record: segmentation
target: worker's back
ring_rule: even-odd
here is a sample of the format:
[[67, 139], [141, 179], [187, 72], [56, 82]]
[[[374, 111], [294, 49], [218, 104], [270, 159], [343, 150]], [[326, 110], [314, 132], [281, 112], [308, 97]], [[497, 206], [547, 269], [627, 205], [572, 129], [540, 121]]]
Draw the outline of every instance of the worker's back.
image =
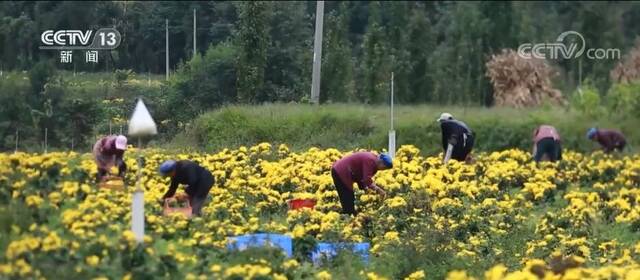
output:
[[536, 143], [545, 138], [552, 138], [555, 140], [560, 141], [560, 137], [558, 132], [557, 131], [553, 126], [547, 125], [542, 125], [538, 127], [534, 136], [534, 142]]

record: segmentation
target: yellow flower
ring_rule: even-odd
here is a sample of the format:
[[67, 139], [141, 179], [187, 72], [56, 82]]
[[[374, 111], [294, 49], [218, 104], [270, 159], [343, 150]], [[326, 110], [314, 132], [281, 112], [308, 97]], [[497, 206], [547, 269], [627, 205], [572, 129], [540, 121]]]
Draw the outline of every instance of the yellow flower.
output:
[[216, 264], [215, 264], [210, 267], [210, 271], [216, 273], [221, 272], [222, 268], [220, 265]]
[[393, 242], [398, 242], [400, 241], [399, 237], [399, 233], [394, 231], [389, 232], [385, 233], [384, 238], [386, 241]]
[[425, 274], [424, 270], [419, 270], [411, 274], [407, 277], [406, 276], [405, 280], [414, 280], [425, 279]]
[[369, 272], [368, 274], [367, 272], [367, 279], [370, 280], [387, 280], [387, 278], [380, 276], [373, 272]]
[[323, 270], [323, 271], [320, 272], [316, 274], [316, 279], [321, 280], [331, 280], [332, 278], [331, 274], [328, 272]]
[[100, 258], [98, 256], [92, 255], [87, 257], [86, 258], [85, 260], [88, 265], [94, 267], [98, 265], [100, 261]]
[[475, 279], [475, 278], [468, 276], [466, 272], [465, 271], [461, 271], [455, 270], [448, 273], [446, 279], [449, 280], [470, 280]]
[[283, 268], [288, 270], [291, 269], [297, 268], [299, 265], [299, 264], [295, 259], [291, 259], [286, 261], [283, 263]]
[[489, 271], [485, 272], [485, 279], [488, 280], [498, 280], [502, 279], [507, 271], [507, 269], [504, 265], [500, 264], [498, 264], [490, 269]]
[[25, 201], [26, 201], [27, 206], [29, 206], [38, 207], [43, 201], [44, 200], [40, 197], [36, 195], [29, 195], [31, 196], [26, 197]]
[[1, 264], [0, 267], [0, 273], [5, 275], [9, 275], [12, 274], [13, 270], [11, 265], [5, 264]]

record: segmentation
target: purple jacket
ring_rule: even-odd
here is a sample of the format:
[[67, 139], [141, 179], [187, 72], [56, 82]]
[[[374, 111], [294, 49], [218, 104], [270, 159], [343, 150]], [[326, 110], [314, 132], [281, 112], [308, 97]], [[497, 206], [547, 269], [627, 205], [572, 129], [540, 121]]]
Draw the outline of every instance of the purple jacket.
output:
[[626, 144], [626, 140], [624, 136], [621, 132], [614, 130], [602, 129], [598, 129], [593, 139], [597, 141], [602, 147], [605, 152], [608, 153], [612, 151], [617, 148], [622, 149]]

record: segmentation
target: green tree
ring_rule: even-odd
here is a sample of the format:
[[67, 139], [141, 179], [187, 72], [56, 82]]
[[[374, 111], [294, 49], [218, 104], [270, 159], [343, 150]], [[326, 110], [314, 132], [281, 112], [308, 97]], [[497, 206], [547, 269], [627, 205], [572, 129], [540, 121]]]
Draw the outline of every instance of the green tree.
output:
[[186, 122], [193, 117], [202, 112], [213, 109], [223, 104], [231, 103], [236, 101], [236, 90], [235, 86], [236, 78], [236, 70], [234, 64], [235, 50], [230, 43], [221, 43], [210, 47], [203, 56], [199, 54], [183, 65], [181, 65], [175, 75], [170, 78], [169, 87], [169, 96], [167, 106], [171, 106], [164, 111], [174, 111], [174, 114], [170, 117], [175, 120], [174, 123], [181, 122]]
[[385, 38], [385, 30], [381, 23], [381, 8], [379, 2], [375, 1], [370, 3], [369, 20], [363, 43], [363, 57], [360, 71], [362, 76], [362, 92], [360, 96], [361, 100], [366, 103], [379, 103], [384, 102], [389, 90], [390, 70], [390, 62], [387, 44]]
[[269, 101], [298, 101], [303, 94], [308, 92], [310, 88], [310, 75], [305, 75], [312, 61], [308, 55], [311, 48], [312, 34], [311, 21], [306, 17], [305, 2], [284, 1], [273, 3], [277, 8], [272, 10], [272, 14], [269, 18], [269, 41], [268, 45], [265, 78], [265, 87], [264, 94], [258, 97], [258, 102]]
[[267, 61], [267, 51], [269, 44], [269, 19], [271, 3], [255, 1], [253, 2], [236, 2], [239, 17], [235, 32], [235, 44], [238, 49], [236, 62], [238, 98], [240, 102], [251, 103], [255, 103], [266, 98], [264, 89], [265, 81], [265, 72]]
[[[391, 71], [394, 72], [394, 94], [397, 102], [404, 102], [410, 98], [410, 92], [409, 76], [411, 69], [410, 51], [408, 47], [410, 35], [408, 31], [409, 27], [409, 19], [406, 15], [410, 14], [409, 3], [405, 1], [396, 1], [392, 2], [385, 2], [383, 5], [385, 10], [388, 10], [389, 18], [387, 32], [387, 36], [391, 66]], [[426, 30], [421, 31], [426, 33]]]
[[326, 18], [325, 25], [325, 35], [323, 38], [322, 77], [320, 98], [323, 103], [328, 101], [335, 102], [353, 101], [355, 97], [355, 93], [353, 77], [353, 66], [350, 43], [347, 36], [348, 32], [347, 27], [348, 17], [347, 3], [341, 2], [338, 10], [331, 11]]
[[432, 70], [429, 61], [435, 47], [435, 42], [434, 37], [435, 31], [428, 20], [423, 3], [418, 3], [412, 10], [408, 25], [408, 44], [407, 49], [410, 60], [410, 72], [407, 74], [408, 78], [406, 81], [408, 88], [408, 92], [403, 101], [413, 103], [420, 102], [430, 102], [434, 101], [432, 96], [433, 92], [433, 83], [431, 75]]

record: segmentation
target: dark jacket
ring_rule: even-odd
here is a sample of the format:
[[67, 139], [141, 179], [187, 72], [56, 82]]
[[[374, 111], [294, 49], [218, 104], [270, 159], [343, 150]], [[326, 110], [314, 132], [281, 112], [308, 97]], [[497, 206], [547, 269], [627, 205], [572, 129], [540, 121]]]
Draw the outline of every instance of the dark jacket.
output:
[[207, 170], [194, 162], [186, 160], [176, 162], [175, 173], [171, 180], [171, 184], [169, 189], [162, 198], [172, 197], [175, 193], [179, 184], [188, 185], [185, 192], [191, 196], [202, 196], [207, 194], [214, 182], [212, 174]]
[[455, 147], [459, 146], [459, 147], [463, 146], [465, 137], [464, 138], [465, 133], [468, 136], [473, 134], [466, 124], [458, 120], [448, 120], [441, 122], [442, 138], [443, 151], [446, 151], [448, 144], [452, 144]]

